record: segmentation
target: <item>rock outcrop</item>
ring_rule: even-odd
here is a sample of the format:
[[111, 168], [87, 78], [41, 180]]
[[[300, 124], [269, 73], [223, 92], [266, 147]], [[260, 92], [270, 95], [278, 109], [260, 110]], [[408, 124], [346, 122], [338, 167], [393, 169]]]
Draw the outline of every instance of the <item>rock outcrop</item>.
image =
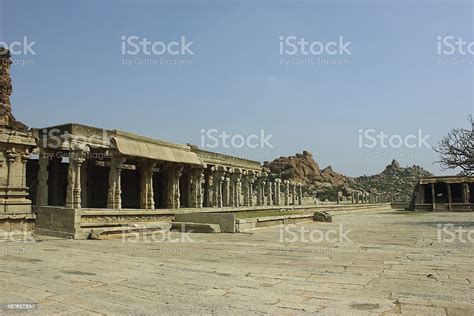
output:
[[432, 175], [419, 166], [415, 166], [404, 168], [395, 160], [389, 165], [379, 174], [354, 178], [343, 175], [335, 171], [329, 166], [321, 170], [318, 164], [314, 159], [312, 154], [306, 150], [293, 156], [278, 158], [271, 162], [264, 162], [263, 167], [264, 171], [276, 177], [280, 177], [285, 180], [289, 180], [305, 184], [306, 192], [312, 195], [324, 199], [334, 199], [338, 191], [344, 192], [342, 194], [348, 196], [354, 191], [377, 193], [385, 193], [394, 194], [397, 200], [409, 200], [418, 177]]
[[379, 174], [368, 176], [363, 176], [355, 178], [355, 180], [360, 187], [369, 192], [385, 192], [394, 194], [397, 200], [402, 200], [409, 201], [413, 192], [415, 186], [419, 177], [433, 176], [433, 174], [416, 165], [404, 168], [394, 159], [391, 164], [386, 166], [386, 168]]

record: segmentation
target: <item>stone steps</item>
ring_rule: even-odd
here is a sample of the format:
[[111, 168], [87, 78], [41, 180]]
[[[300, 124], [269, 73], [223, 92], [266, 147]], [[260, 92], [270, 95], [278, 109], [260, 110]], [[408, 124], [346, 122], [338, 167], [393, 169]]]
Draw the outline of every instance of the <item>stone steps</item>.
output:
[[172, 227], [170, 228], [174, 231], [184, 232], [203, 233], [221, 233], [220, 225], [218, 224], [203, 223], [183, 222], [172, 222]]
[[146, 234], [151, 234], [161, 232], [168, 232], [171, 228], [171, 223], [167, 222], [158, 222], [154, 223], [143, 223], [131, 224], [119, 226], [101, 226], [95, 227], [90, 230], [89, 239], [104, 239], [118, 237], [126, 237], [127, 235]]

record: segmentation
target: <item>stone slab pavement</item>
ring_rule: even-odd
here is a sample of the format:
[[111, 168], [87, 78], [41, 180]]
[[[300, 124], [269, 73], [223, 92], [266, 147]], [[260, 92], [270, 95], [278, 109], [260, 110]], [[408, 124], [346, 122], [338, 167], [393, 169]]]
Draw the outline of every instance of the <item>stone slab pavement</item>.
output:
[[[251, 315], [266, 314], [289, 315], [310, 314], [335, 315], [474, 315], [474, 240], [474, 217], [474, 213], [411, 213], [392, 210], [387, 211], [367, 210], [368, 211], [333, 212], [333, 223], [304, 223], [290, 226], [265, 228], [242, 234], [190, 234], [174, 233], [136, 238], [103, 240], [68, 240], [44, 237], [31, 241], [9, 241], [0, 243], [0, 314], [85, 315], [93, 314], [166, 315], [184, 314]], [[35, 305], [8, 305], [28, 303]]]

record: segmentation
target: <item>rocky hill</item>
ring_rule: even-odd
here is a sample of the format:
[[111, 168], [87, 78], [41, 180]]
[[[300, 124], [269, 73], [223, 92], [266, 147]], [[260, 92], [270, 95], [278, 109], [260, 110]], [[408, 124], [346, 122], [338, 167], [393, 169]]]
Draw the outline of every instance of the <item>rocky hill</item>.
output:
[[379, 174], [370, 176], [363, 176], [355, 178], [355, 180], [360, 187], [365, 190], [371, 192], [389, 192], [396, 195], [397, 199], [409, 200], [413, 192], [414, 187], [419, 177], [428, 176], [432, 176], [433, 174], [416, 165], [404, 168], [394, 159], [391, 164], [385, 167], [387, 168]]
[[354, 178], [343, 175], [333, 170], [331, 166], [321, 169], [309, 151], [304, 151], [293, 156], [278, 158], [271, 162], [264, 162], [263, 169], [271, 175], [276, 176], [293, 181], [304, 183], [308, 193], [321, 199], [325, 199], [334, 200], [338, 191], [342, 191], [344, 195], [349, 196], [352, 191], [362, 191], [376, 193], [391, 193], [395, 194], [397, 200], [409, 200], [418, 177], [432, 175], [419, 166], [414, 166], [405, 168], [401, 167], [398, 162], [394, 160], [379, 174]]

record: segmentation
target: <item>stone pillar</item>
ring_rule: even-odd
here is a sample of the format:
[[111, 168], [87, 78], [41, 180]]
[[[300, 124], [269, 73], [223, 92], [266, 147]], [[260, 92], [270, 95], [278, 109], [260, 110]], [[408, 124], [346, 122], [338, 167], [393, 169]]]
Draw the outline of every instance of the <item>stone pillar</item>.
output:
[[297, 203], [296, 188], [297, 184], [296, 183], [292, 183], [294, 184], [291, 184], [290, 188], [292, 200], [292, 205], [296, 205]]
[[201, 167], [191, 168], [190, 175], [190, 181], [188, 197], [189, 201], [188, 202], [189, 207], [194, 208], [202, 208], [203, 204], [202, 186], [204, 179], [204, 169]]
[[451, 185], [450, 183], [446, 183], [447, 187], [448, 206], [451, 211], [452, 198], [451, 189]]
[[425, 203], [425, 186], [424, 184], [420, 184], [420, 203], [423, 204]]
[[224, 180], [224, 175], [227, 170], [225, 167], [221, 166], [215, 166], [210, 170], [212, 170], [213, 182], [213, 197], [212, 201], [213, 207], [222, 207], [223, 205], [223, 198], [222, 194], [223, 192], [222, 187]]
[[284, 205], [289, 205], [289, 198], [290, 188], [290, 184], [289, 180], [284, 180], [283, 183], [284, 202]]
[[281, 203], [281, 179], [277, 178], [279, 179], [275, 179], [275, 192], [274, 205], [275, 205], [279, 206]]
[[126, 157], [122, 157], [118, 156], [112, 158], [109, 165], [110, 169], [109, 171], [108, 188], [107, 208], [114, 209], [122, 209], [122, 200], [121, 196], [122, 192], [121, 187], [121, 172], [124, 164], [126, 160]]
[[463, 191], [462, 189], [463, 195], [463, 201], [465, 204], [469, 204], [470, 202], [470, 191], [469, 184], [467, 183], [462, 183], [462, 185]]
[[244, 171], [243, 182], [243, 200], [244, 198], [243, 205], [246, 206], [253, 206], [253, 184], [255, 181], [255, 175], [254, 171], [246, 171], [245, 173]]
[[266, 184], [266, 197], [267, 201], [266, 201], [269, 206], [273, 205], [273, 183], [269, 181], [267, 181]]
[[88, 194], [87, 185], [88, 181], [87, 166], [88, 162], [86, 159], [82, 165], [81, 171], [81, 204], [82, 208], [87, 207], [88, 207]]
[[217, 202], [217, 206], [218, 208], [222, 208], [223, 206], [223, 186], [225, 179], [224, 177], [219, 177], [217, 180], [217, 185], [218, 183], [216, 190]]
[[340, 204], [340, 193], [338, 190], [336, 200], [337, 204]]
[[303, 184], [300, 183], [298, 186], [298, 204], [301, 205], [303, 204]]
[[155, 209], [154, 195], [153, 182], [153, 173], [156, 166], [156, 161], [145, 161], [139, 164], [140, 172], [140, 209]]
[[206, 207], [212, 207], [211, 196], [211, 183], [210, 179], [212, 174], [212, 171], [208, 169], [205, 169], [204, 172], [204, 183], [203, 202], [203, 206]]
[[263, 206], [265, 203], [265, 181], [268, 175], [266, 172], [262, 172], [258, 177], [257, 179], [256, 188], [257, 200], [256, 205], [259, 206]]
[[167, 175], [166, 188], [167, 192], [166, 208], [171, 209], [176, 209], [180, 208], [180, 185], [179, 185], [182, 174], [184, 167], [179, 164], [172, 164], [167, 166], [166, 171], [167, 169]]
[[431, 187], [432, 199], [432, 207], [433, 211], [435, 209], [436, 199], [435, 188], [434, 183], [431, 183]]
[[48, 168], [49, 164], [49, 157], [45, 153], [41, 153], [39, 157], [39, 163], [38, 180], [37, 191], [36, 202], [37, 206], [48, 206], [48, 184], [49, 172]]
[[223, 207], [229, 207], [230, 205], [230, 179], [227, 174], [227, 176], [225, 176], [223, 182], [222, 187]]
[[241, 169], [237, 168], [233, 168], [229, 170], [230, 176], [230, 206], [235, 208], [240, 206], [240, 193]]
[[79, 151], [71, 151], [69, 154], [69, 163], [67, 177], [68, 177], [68, 181], [66, 193], [66, 207], [71, 208], [81, 208], [82, 199], [81, 192], [82, 192], [81, 185], [81, 167], [84, 160], [83, 153]]

